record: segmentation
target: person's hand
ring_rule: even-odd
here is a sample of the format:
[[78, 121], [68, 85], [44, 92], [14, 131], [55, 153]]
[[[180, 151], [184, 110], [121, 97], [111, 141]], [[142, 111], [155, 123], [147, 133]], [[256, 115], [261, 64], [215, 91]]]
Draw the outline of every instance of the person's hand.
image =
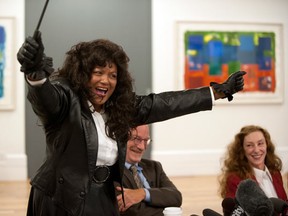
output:
[[221, 98], [228, 98], [228, 101], [232, 101], [233, 100], [233, 96], [232, 95], [239, 91], [243, 90], [244, 85], [244, 81], [243, 76], [247, 73], [244, 71], [238, 71], [230, 75], [226, 81], [220, 84], [215, 82], [211, 82], [210, 85], [213, 89], [215, 92], [219, 94]]
[[43, 78], [48, 76], [54, 71], [53, 66], [53, 60], [51, 57], [47, 57], [44, 53], [44, 47], [42, 42], [41, 33], [40, 31], [37, 31], [34, 37], [30, 36], [26, 38], [24, 43], [22, 45], [17, 54], [17, 58], [21, 66], [20, 70], [25, 73], [25, 74], [38, 79]]
[[[120, 193], [117, 197], [117, 200], [120, 213], [125, 211], [130, 207], [133, 205], [138, 203], [145, 199], [145, 191], [143, 188], [137, 189], [132, 189], [124, 188], [123, 190], [124, 194], [125, 206], [122, 199], [122, 195]], [[116, 189], [117, 191], [121, 191], [121, 187], [116, 187]]]

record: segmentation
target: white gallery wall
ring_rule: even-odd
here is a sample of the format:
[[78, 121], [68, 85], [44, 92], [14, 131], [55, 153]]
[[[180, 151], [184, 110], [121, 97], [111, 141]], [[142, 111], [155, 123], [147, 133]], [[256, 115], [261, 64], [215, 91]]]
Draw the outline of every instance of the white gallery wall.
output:
[[284, 167], [283, 172], [288, 170], [288, 135], [287, 131], [288, 113], [288, 81], [287, 77], [288, 71], [287, 51], [288, 47], [288, 0], [236, 0], [232, 1], [222, 0], [215, 1], [211, 0], [152, 0], [152, 52], [153, 72], [152, 76], [154, 92], [159, 92], [179, 89], [179, 65], [181, 64], [178, 53], [179, 49], [178, 43], [177, 22], [187, 22], [191, 24], [200, 22], [207, 23], [239, 23], [267, 25], [275, 24], [282, 26], [282, 38], [281, 57], [276, 60], [281, 59], [282, 68], [280, 76], [283, 82], [280, 87], [283, 98], [283, 103], [271, 103], [259, 104], [236, 104], [238, 98], [235, 94], [234, 101], [226, 105], [216, 103], [212, 111], [207, 111], [188, 115], [164, 122], [153, 124], [153, 145], [152, 158], [161, 161], [168, 175], [205, 175], [218, 174], [220, 170], [220, 160], [227, 146], [243, 125], [256, 124], [265, 127], [271, 134], [272, 138], [276, 145], [277, 152], [283, 161]]
[[[152, 157], [161, 161], [168, 175], [203, 175], [218, 174], [220, 159], [226, 146], [242, 126], [248, 124], [257, 124], [261, 125], [269, 130], [277, 147], [277, 151], [283, 160], [284, 170], [288, 171], [288, 135], [286, 127], [288, 120], [287, 72], [288, 68], [287, 55], [288, 45], [287, 41], [288, 35], [288, 0], [236, 0], [232, 1], [224, 0], [215, 1], [211, 0], [152, 0], [152, 31], [153, 51], [152, 55], [153, 67], [153, 92], [159, 92], [178, 89], [176, 72], [178, 68], [177, 42], [175, 26], [177, 21], [205, 21], [261, 23], [275, 23], [283, 25], [283, 69], [282, 73], [283, 83], [283, 102], [276, 104], [249, 104], [241, 105], [232, 103], [228, 105], [216, 104], [213, 110], [190, 115], [159, 123], [153, 124], [153, 140]], [[13, 50], [13, 71], [14, 81], [13, 85], [14, 93], [14, 110], [0, 110], [0, 126], [1, 130], [0, 143], [0, 180], [20, 180], [27, 179], [27, 160], [25, 150], [25, 104], [26, 96], [23, 76], [19, 71], [19, 66], [16, 59], [16, 53], [24, 39], [24, 21], [25, 0], [0, 0], [0, 17], [13, 17], [15, 26]]]
[[23, 75], [19, 71], [19, 66], [16, 59], [16, 53], [23, 42], [24, 38], [24, 0], [0, 0], [0, 18], [11, 19], [13, 23], [12, 27], [13, 31], [13, 35], [12, 36], [14, 40], [12, 46], [11, 55], [7, 56], [7, 61], [11, 61], [12, 66], [8, 69], [11, 74], [12, 80], [13, 108], [7, 110], [1, 109], [0, 114], [0, 180], [21, 180], [27, 178], [27, 160], [25, 150], [25, 109], [24, 111], [25, 103], [25, 91]]

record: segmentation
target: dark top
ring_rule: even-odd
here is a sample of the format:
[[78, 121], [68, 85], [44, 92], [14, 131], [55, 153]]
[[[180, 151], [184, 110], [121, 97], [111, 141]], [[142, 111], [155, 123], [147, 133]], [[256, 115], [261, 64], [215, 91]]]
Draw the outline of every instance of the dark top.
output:
[[[86, 195], [90, 187], [97, 158], [98, 140], [97, 130], [89, 109], [81, 106], [79, 98], [72, 90], [67, 81], [62, 79], [50, 81], [48, 79], [43, 85], [37, 86], [28, 85], [28, 98], [34, 111], [38, 116], [42, 122], [46, 137], [46, 159], [31, 182], [32, 186], [42, 191], [52, 198], [53, 202], [73, 215], [84, 205]], [[136, 106], [138, 111], [134, 120], [137, 125], [148, 124], [155, 122], [161, 121], [187, 114], [212, 109], [212, 101], [209, 87], [182, 91], [168, 92], [157, 94], [151, 94], [147, 96], [137, 96], [137, 102]], [[118, 150], [118, 168], [113, 176], [115, 181], [121, 182], [125, 165], [126, 147], [126, 143], [117, 140]]]

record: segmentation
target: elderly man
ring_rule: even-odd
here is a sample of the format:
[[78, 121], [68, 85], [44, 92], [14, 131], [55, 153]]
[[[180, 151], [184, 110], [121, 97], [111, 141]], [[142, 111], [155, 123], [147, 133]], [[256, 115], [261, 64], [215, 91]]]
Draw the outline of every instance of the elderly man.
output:
[[[179, 207], [182, 203], [182, 196], [180, 192], [167, 176], [164, 171], [160, 162], [141, 158], [151, 141], [148, 125], [142, 125], [132, 130], [131, 139], [128, 141], [127, 146], [126, 160], [123, 181], [125, 206], [120, 193], [117, 197], [119, 208], [121, 215], [130, 216], [162, 216], [163, 208], [171, 206]], [[121, 192], [121, 188], [119, 186], [115, 189], [119, 192]]]

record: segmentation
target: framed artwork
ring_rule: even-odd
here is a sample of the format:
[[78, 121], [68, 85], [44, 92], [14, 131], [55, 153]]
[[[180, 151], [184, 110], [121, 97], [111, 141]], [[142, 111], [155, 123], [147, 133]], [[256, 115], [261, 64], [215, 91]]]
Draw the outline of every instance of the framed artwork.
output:
[[14, 109], [15, 88], [14, 84], [15, 76], [15, 59], [16, 59], [14, 51], [15, 39], [15, 22], [14, 18], [10, 17], [0, 17], [0, 110], [7, 110]]
[[[183, 89], [195, 88], [203, 86], [209, 86], [210, 82], [223, 82], [234, 72], [241, 70], [248, 72], [244, 77], [244, 89], [240, 92], [234, 98], [233, 104], [242, 103], [279, 103], [283, 102], [283, 73], [283, 40], [282, 42], [283, 26], [279, 24], [255, 23], [189, 22], [176, 22], [177, 36], [176, 34], [177, 66], [176, 73], [177, 87]], [[220, 103], [227, 104], [226, 100], [222, 100]]]

